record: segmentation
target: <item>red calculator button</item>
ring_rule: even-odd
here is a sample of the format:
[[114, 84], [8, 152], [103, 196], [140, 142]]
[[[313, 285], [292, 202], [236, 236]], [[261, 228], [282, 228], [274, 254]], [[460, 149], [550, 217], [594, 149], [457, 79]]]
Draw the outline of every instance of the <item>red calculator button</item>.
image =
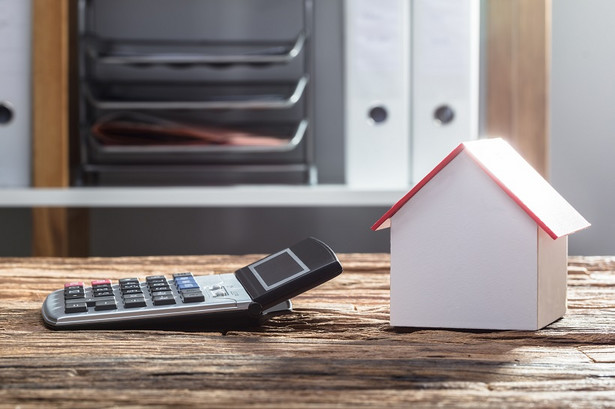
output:
[[111, 280], [107, 279], [103, 280], [99, 280], [91, 281], [91, 286], [104, 285], [111, 284]]

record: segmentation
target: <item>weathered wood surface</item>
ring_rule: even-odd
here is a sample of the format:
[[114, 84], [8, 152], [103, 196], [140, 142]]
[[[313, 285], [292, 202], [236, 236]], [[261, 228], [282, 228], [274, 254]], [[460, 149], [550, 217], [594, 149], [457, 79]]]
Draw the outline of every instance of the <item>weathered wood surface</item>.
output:
[[69, 281], [191, 271], [197, 274], [228, 272], [255, 260], [256, 256], [230, 256], [62, 259], [0, 259], [0, 407], [220, 407], [286, 408], [301, 407], [511, 407], [516, 408], [539, 407], [615, 407], [615, 258], [570, 258], [569, 305], [567, 316], [543, 330], [534, 332], [500, 331], [458, 331], [417, 329], [395, 330], [388, 326], [389, 266], [387, 255], [342, 255], [345, 272], [336, 279], [295, 299], [295, 313], [275, 318], [258, 328], [222, 332], [216, 331], [50, 331], [43, 326], [39, 309], [46, 295]]

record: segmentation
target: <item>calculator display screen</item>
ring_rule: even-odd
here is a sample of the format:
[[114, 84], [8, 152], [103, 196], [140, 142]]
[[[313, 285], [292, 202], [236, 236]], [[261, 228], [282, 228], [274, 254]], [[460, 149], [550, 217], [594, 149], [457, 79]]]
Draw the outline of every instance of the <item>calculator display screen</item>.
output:
[[272, 289], [292, 280], [297, 277], [302, 275], [310, 270], [289, 248], [280, 252], [271, 255], [249, 266], [254, 275], [266, 291]]

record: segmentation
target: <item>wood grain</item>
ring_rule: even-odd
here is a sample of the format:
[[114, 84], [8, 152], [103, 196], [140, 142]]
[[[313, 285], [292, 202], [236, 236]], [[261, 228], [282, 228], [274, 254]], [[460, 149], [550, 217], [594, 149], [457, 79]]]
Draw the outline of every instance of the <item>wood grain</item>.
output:
[[[33, 167], [33, 187], [69, 187], [69, 169], [70, 163], [69, 154], [70, 136], [77, 123], [74, 119], [74, 83], [77, 79], [74, 52], [71, 35], [74, 25], [76, 0], [34, 0], [32, 4], [33, 16]], [[37, 256], [70, 256], [87, 255], [89, 231], [88, 214], [87, 209], [43, 208], [33, 208], [32, 213], [32, 255]]]
[[548, 177], [549, 161], [549, 85], [550, 62], [551, 0], [489, 0], [487, 4], [486, 29], [487, 46], [486, 51], [486, 118], [485, 129], [488, 136], [506, 138], [543, 176]]
[[69, 109], [69, 0], [34, 0], [32, 4], [33, 10], [33, 164], [33, 184], [37, 187], [57, 187], [68, 186], [69, 181], [68, 158]]
[[84, 280], [189, 271], [198, 274], [230, 272], [259, 258], [255, 256], [212, 256], [66, 259], [0, 259], [0, 407], [209, 407], [290, 408], [331, 407], [411, 407], [514, 408], [543, 407], [598, 408], [615, 406], [615, 258], [570, 258], [568, 311], [564, 318], [540, 331], [469, 331], [410, 328], [396, 329], [389, 327], [389, 255], [349, 254], [339, 256], [345, 270], [341, 276], [295, 299], [295, 312], [276, 317], [258, 327], [222, 331], [214, 328], [200, 330], [54, 331], [45, 328], [40, 319], [40, 306], [47, 294], [69, 280]]

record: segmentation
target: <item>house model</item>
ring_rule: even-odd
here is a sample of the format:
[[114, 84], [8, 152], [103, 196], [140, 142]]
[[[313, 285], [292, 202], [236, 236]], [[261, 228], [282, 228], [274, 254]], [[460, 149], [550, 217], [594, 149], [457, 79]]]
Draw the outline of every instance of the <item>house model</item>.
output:
[[391, 250], [391, 322], [393, 326], [537, 330], [563, 316], [566, 310], [567, 259], [567, 235], [590, 226], [588, 222], [549, 185], [511, 146], [501, 139], [485, 139], [461, 144], [454, 150], [372, 226], [372, 231], [390, 227]]

